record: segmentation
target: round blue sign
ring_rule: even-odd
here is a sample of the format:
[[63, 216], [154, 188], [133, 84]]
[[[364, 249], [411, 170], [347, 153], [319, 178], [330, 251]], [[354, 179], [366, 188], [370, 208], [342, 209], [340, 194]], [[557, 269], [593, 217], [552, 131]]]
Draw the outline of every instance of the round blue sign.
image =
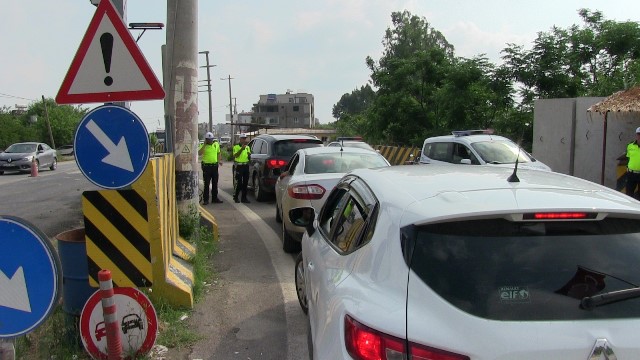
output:
[[0, 338], [10, 338], [23, 335], [30, 332], [40, 325], [50, 314], [54, 310], [59, 298], [59, 286], [62, 282], [62, 275], [60, 263], [57, 253], [48, 239], [40, 230], [23, 219], [9, 216], [0, 216], [0, 250], [0, 284]]
[[93, 110], [86, 115], [79, 124], [75, 134], [74, 145], [75, 158], [79, 168], [88, 180], [101, 187], [109, 189], [119, 189], [130, 185], [140, 177], [148, 164], [150, 153], [150, 146], [149, 135], [141, 119], [127, 108], [114, 105], [104, 105]]

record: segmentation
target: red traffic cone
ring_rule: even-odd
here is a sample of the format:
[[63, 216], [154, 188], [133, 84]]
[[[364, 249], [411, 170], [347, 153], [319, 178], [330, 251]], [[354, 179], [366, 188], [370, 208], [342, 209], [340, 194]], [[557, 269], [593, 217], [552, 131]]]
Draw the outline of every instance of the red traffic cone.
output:
[[38, 176], [38, 167], [37, 163], [36, 158], [34, 155], [31, 165], [31, 177], [35, 177]]

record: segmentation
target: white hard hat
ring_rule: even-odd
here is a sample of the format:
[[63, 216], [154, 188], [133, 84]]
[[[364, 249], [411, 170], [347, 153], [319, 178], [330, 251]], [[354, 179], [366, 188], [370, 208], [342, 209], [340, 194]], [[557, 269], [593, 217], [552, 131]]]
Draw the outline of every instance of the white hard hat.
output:
[[212, 132], [208, 132], [205, 134], [205, 138], [208, 139], [214, 139], [214, 136]]
[[239, 138], [247, 138], [247, 135], [245, 133], [241, 133], [239, 136]]
[[636, 133], [639, 134], [640, 132], [640, 128], [639, 126], [636, 130]]

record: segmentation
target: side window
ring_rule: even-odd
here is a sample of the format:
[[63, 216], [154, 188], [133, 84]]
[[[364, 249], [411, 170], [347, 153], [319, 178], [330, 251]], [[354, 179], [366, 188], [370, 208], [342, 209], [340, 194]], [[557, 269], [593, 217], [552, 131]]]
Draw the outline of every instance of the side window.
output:
[[286, 167], [284, 171], [288, 171], [290, 176], [291, 175], [294, 173], [294, 172], [299, 162], [299, 154], [295, 153], [291, 160]]
[[252, 154], [258, 154], [260, 150], [262, 143], [259, 139], [253, 139], [249, 144], [250, 149]]
[[342, 209], [349, 197], [347, 190], [343, 188], [338, 188], [330, 194], [320, 216], [319, 227], [324, 236], [328, 238], [331, 236], [332, 231], [336, 226]]
[[338, 220], [338, 223], [334, 231], [332, 239], [333, 244], [343, 252], [349, 252], [355, 248], [356, 248], [359, 243], [358, 239], [365, 228], [366, 215], [362, 206], [354, 197], [349, 196], [344, 207], [343, 207]]
[[269, 148], [268, 150], [269, 144], [267, 141], [263, 140], [261, 140], [262, 146], [260, 153], [261, 154], [268, 154]]
[[463, 159], [466, 159], [471, 160], [471, 152], [465, 145], [456, 143], [454, 144], [453, 145], [453, 157], [452, 159], [454, 164], [460, 164]]
[[452, 162], [451, 155], [451, 143], [438, 142], [440, 143], [435, 143], [431, 144], [430, 158], [434, 160], [442, 161], [447, 162]]

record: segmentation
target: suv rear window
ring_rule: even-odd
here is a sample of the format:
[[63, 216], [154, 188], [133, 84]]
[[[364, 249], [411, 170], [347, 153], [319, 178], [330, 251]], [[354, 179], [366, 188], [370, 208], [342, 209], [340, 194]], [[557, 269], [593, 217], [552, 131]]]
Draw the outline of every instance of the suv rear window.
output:
[[416, 243], [410, 265], [413, 271], [435, 292], [454, 306], [473, 315], [489, 319], [523, 321], [602, 319], [640, 317], [640, 298], [630, 299], [599, 306], [588, 311], [580, 306], [583, 297], [640, 286], [640, 221], [630, 219], [607, 218], [601, 221], [515, 222], [499, 219], [451, 222], [415, 227]]
[[317, 139], [292, 139], [288, 140], [281, 140], [274, 143], [274, 155], [277, 156], [289, 158], [299, 149], [314, 147], [319, 147], [323, 146], [322, 141]]

